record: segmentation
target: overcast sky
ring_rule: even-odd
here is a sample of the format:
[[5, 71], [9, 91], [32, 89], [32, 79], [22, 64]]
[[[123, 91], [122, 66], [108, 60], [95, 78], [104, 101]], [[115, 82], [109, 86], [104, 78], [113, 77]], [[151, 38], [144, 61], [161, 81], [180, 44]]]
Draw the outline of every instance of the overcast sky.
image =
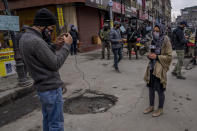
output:
[[182, 9], [186, 7], [195, 6], [197, 6], [197, 0], [171, 0], [172, 2], [172, 16], [175, 15], [175, 16], [180, 15], [180, 9]]

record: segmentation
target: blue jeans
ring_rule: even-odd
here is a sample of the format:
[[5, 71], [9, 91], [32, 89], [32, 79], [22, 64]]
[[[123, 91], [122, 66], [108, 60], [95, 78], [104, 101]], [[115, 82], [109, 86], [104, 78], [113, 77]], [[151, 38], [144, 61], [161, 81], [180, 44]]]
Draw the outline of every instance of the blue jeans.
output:
[[63, 103], [62, 92], [62, 88], [58, 88], [58, 89], [42, 92], [38, 92], [38, 96], [40, 100], [42, 106], [43, 122], [43, 131], [64, 131], [64, 125], [63, 108]]
[[114, 56], [114, 65], [115, 69], [118, 69], [118, 64], [122, 58], [122, 48], [115, 48], [113, 49], [112, 49]]

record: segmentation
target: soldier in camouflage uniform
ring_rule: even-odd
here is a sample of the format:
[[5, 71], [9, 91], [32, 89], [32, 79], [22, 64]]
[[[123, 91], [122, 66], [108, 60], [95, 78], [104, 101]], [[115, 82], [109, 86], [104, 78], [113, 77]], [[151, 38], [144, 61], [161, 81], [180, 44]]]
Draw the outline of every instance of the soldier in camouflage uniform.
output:
[[99, 35], [101, 39], [102, 43], [102, 59], [105, 59], [105, 48], [107, 48], [107, 56], [109, 61], [110, 57], [110, 43], [111, 45], [110, 40], [110, 28], [108, 24], [105, 24], [103, 28], [103, 29], [100, 30]]

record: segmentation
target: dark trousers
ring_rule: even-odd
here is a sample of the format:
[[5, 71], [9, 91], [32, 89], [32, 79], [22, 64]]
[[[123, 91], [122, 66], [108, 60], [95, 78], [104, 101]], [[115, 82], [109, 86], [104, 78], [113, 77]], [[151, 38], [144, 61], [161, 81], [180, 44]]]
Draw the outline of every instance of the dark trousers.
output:
[[136, 42], [131, 43], [133, 42], [128, 42], [128, 48], [129, 58], [131, 58], [131, 52], [133, 47], [136, 55], [136, 60], [138, 58], [138, 54], [137, 49]]
[[118, 64], [122, 58], [122, 48], [114, 48], [112, 49], [114, 56], [114, 65], [115, 69], [118, 69]]
[[73, 52], [76, 56], [77, 52], [77, 41], [73, 41], [73, 43], [71, 45], [71, 50], [70, 48], [71, 54], [72, 56]]
[[164, 91], [163, 86], [160, 82], [160, 79], [156, 77], [151, 73], [150, 78], [150, 84], [148, 85], [149, 87], [149, 96], [150, 106], [154, 106], [155, 96], [155, 91], [157, 91], [159, 99], [159, 107], [157, 108], [163, 108], [165, 99], [165, 95], [164, 93], [165, 89]]

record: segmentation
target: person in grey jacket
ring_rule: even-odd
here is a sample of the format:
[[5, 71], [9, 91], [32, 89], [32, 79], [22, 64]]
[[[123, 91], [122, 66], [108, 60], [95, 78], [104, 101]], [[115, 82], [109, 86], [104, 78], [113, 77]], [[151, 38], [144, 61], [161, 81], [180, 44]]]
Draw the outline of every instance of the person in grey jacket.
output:
[[114, 24], [114, 28], [111, 30], [110, 35], [110, 40], [112, 45], [112, 49], [114, 56], [114, 67], [117, 72], [120, 72], [118, 66], [118, 64], [122, 58], [122, 46], [123, 42], [121, 37], [120, 28], [120, 22], [115, 21]]
[[72, 45], [72, 37], [68, 34], [62, 35], [56, 39], [55, 45], [62, 46], [59, 50], [54, 53], [50, 48], [46, 41], [43, 38], [42, 34], [46, 29], [53, 28], [56, 23], [56, 19], [54, 15], [46, 8], [41, 8], [36, 14], [34, 20], [33, 27], [27, 28], [25, 33], [22, 36], [19, 42], [19, 48], [21, 53], [23, 57], [28, 70], [30, 74], [34, 80], [34, 86], [37, 90], [38, 94], [42, 107], [43, 121], [43, 131], [64, 131], [63, 103], [62, 94], [62, 89], [63, 83], [60, 77], [59, 70], [64, 63], [69, 54], [70, 48], [71, 43]]

